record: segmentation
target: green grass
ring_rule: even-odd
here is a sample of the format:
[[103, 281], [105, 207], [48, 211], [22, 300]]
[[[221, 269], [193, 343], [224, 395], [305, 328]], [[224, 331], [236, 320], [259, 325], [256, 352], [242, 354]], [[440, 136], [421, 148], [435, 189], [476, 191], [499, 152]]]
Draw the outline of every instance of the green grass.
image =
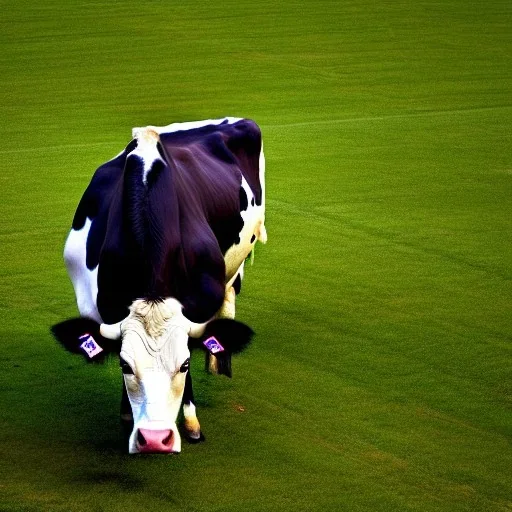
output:
[[[1, 512], [176, 510], [196, 511], [506, 511], [512, 509], [511, 395], [512, 287], [512, 7], [509, 1], [442, 0], [437, 2], [297, 1], [145, 2], [1, 2], [0, 39], [1, 172], [0, 187], [0, 504]], [[95, 368], [62, 351], [48, 333], [48, 326], [76, 314], [75, 299], [62, 262], [62, 247], [77, 203], [95, 168], [120, 151], [135, 126], [219, 117], [225, 115], [252, 117], [262, 126], [267, 160], [267, 246], [257, 247], [255, 265], [247, 270], [237, 315], [258, 331], [252, 349], [235, 360], [233, 381], [203, 374], [200, 356], [193, 361], [200, 416], [207, 443], [185, 447], [179, 457], [130, 457], [124, 454], [118, 423], [120, 376], [116, 360]]]

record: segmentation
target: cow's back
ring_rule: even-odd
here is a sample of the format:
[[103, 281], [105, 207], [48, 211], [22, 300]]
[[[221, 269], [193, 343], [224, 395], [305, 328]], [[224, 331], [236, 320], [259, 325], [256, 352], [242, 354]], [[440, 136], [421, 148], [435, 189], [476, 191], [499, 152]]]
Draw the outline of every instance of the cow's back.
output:
[[[65, 250], [66, 265], [74, 286], [81, 315], [108, 322], [118, 321], [125, 316], [128, 307], [134, 299], [147, 295], [172, 296], [183, 302], [193, 320], [203, 320], [221, 304], [226, 280], [224, 256], [236, 253], [235, 259], [247, 255], [242, 253], [240, 235], [247, 223], [249, 206], [262, 207], [264, 191], [261, 175], [261, 134], [253, 121], [228, 119], [224, 121], [178, 124], [160, 128], [152, 127], [158, 134], [158, 155], [153, 162], [144, 156], [138, 140], [134, 139], [120, 155], [100, 167], [95, 173], [78, 206]], [[239, 248], [240, 256], [234, 249]]]

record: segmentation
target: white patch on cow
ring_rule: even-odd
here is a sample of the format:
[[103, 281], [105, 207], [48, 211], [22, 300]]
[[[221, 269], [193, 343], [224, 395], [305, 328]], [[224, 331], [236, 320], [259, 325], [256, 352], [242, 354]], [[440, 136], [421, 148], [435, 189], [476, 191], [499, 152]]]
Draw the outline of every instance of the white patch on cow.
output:
[[196, 409], [195, 405], [191, 402], [188, 404], [183, 404], [183, 413], [185, 418], [196, 418]]
[[152, 338], [159, 339], [169, 326], [179, 326], [186, 330], [189, 328], [189, 323], [182, 313], [183, 307], [179, 301], [169, 297], [167, 300], [160, 302], [153, 302], [142, 299], [134, 301], [130, 307], [130, 317], [138, 319], [142, 323], [147, 334]]
[[239, 244], [235, 244], [225, 253], [226, 273], [227, 283], [231, 286], [246, 258], [254, 248], [256, 241], [266, 242], [266, 231], [264, 227], [265, 215], [264, 203], [263, 198], [261, 205], [254, 204], [254, 195], [245, 178], [242, 178], [242, 187], [247, 195], [248, 203], [248, 208], [240, 213], [244, 223], [242, 230], [239, 234], [240, 240]]
[[[181, 452], [181, 440], [176, 424], [176, 419], [181, 401], [181, 397], [177, 400], [173, 400], [172, 389], [174, 384], [170, 375], [163, 371], [153, 371], [147, 368], [141, 373], [141, 377], [125, 375], [125, 380], [133, 413], [134, 427], [129, 442], [129, 453], [138, 453], [137, 436], [139, 430], [162, 431], [168, 430], [172, 431], [173, 437], [172, 452]], [[135, 395], [129, 391], [138, 386], [139, 390]]]
[[69, 234], [64, 249], [64, 259], [66, 267], [74, 288], [79, 312], [82, 317], [90, 318], [100, 323], [102, 322], [96, 303], [98, 291], [97, 277], [98, 269], [97, 265], [93, 270], [87, 269], [86, 260], [86, 246], [88, 236], [92, 222], [88, 217], [81, 231], [72, 229]]
[[183, 404], [184, 426], [188, 437], [192, 440], [199, 440], [201, 437], [201, 431], [200, 424], [197, 418], [195, 405], [191, 402], [188, 404]]
[[[253, 252], [256, 241], [266, 243], [267, 239], [267, 235], [264, 223], [265, 221], [265, 159], [262, 146], [259, 159], [259, 176], [262, 192], [261, 206], [256, 205], [254, 195], [247, 181], [242, 177], [242, 187], [247, 195], [248, 207], [241, 214], [244, 224], [242, 230], [239, 234], [240, 242], [229, 248], [225, 255], [226, 273], [226, 283], [225, 296], [223, 305], [216, 316], [220, 318], [235, 318], [235, 295], [233, 285], [238, 276], [243, 280], [245, 260]], [[210, 357], [210, 363], [215, 364], [214, 357]]]
[[263, 140], [262, 142], [259, 160], [259, 174], [260, 182], [262, 190], [262, 202], [263, 210], [265, 207], [265, 173], [266, 165], [264, 153], [263, 148]]
[[[181, 404], [185, 385], [186, 373], [180, 371], [183, 364], [190, 356], [188, 345], [188, 337], [189, 323], [182, 314], [181, 305], [174, 299], [168, 299], [163, 302], [152, 303], [145, 301], [135, 301], [128, 317], [122, 324], [122, 340], [121, 358], [131, 366], [133, 374], [124, 374], [126, 387], [133, 414], [134, 428], [129, 443], [129, 453], [138, 453], [139, 449], [137, 438], [139, 430], [150, 431], [173, 431], [172, 452], [181, 451], [181, 439], [176, 425], [176, 421]], [[150, 330], [153, 335], [149, 335], [147, 327], [150, 323], [155, 323]]]
[[164, 163], [157, 148], [157, 144], [159, 140], [158, 133], [150, 127], [144, 128], [134, 128], [132, 131], [132, 135], [137, 141], [137, 147], [127, 156], [136, 155], [141, 159], [143, 164], [143, 174], [142, 179], [144, 184], [147, 185], [147, 177], [153, 166], [156, 161]]

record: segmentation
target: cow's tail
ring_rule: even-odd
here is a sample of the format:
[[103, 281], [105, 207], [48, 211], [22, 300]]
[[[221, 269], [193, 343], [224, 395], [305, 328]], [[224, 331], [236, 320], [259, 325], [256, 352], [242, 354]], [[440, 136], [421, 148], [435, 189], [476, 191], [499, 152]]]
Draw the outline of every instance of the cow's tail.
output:
[[256, 230], [256, 236], [257, 240], [264, 244], [266, 244], [267, 240], [267, 234], [265, 226], [263, 221], [262, 220]]
[[[267, 234], [263, 219], [262, 219], [257, 227], [256, 227], [255, 231], [255, 235], [257, 240], [264, 244], [266, 244], [267, 240]], [[255, 251], [255, 244], [252, 248], [251, 252], [249, 254], [248, 258], [250, 261], [251, 267], [254, 263]]]

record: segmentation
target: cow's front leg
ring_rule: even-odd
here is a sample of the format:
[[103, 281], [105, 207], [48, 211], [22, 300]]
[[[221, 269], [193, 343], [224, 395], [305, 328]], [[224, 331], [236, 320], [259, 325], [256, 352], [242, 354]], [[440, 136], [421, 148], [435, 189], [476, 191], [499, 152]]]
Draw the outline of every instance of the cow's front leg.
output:
[[187, 374], [186, 379], [183, 400], [184, 428], [187, 441], [191, 443], [196, 443], [204, 440], [204, 437], [201, 431], [199, 422], [196, 415], [196, 410], [193, 392], [191, 374], [190, 376], [190, 370]]
[[120, 411], [121, 429], [122, 427], [123, 439], [126, 441], [125, 446], [127, 446], [128, 441], [132, 433], [134, 424], [132, 411], [127, 392], [125, 383], [123, 379], [123, 387]]

